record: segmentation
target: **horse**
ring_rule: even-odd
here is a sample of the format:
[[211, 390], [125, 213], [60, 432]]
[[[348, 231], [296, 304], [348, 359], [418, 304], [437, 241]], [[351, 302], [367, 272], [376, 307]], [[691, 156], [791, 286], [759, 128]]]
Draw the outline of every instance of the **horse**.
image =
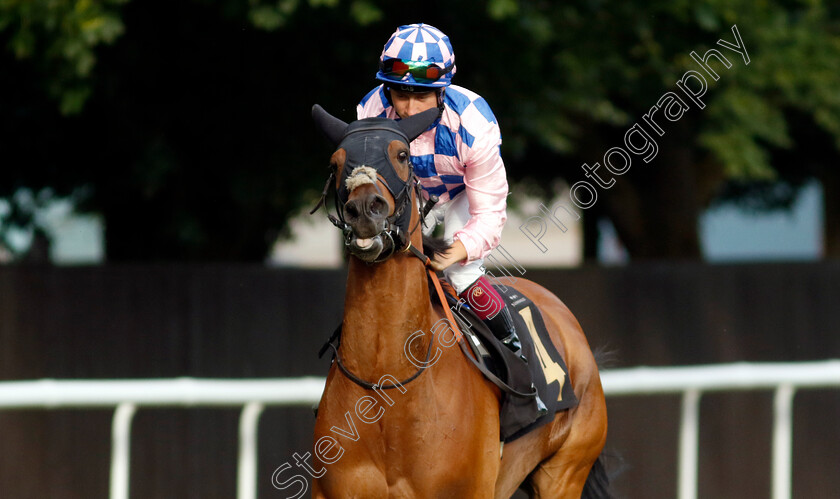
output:
[[457, 331], [435, 335], [450, 309], [430, 299], [429, 259], [422, 253], [423, 237], [419, 228], [425, 213], [419, 185], [410, 163], [409, 144], [437, 119], [436, 108], [399, 121], [373, 117], [346, 124], [315, 105], [312, 117], [337, 148], [330, 158], [331, 173], [315, 212], [334, 185], [337, 215], [328, 218], [343, 231], [350, 256], [340, 336], [318, 408], [314, 432], [312, 497], [316, 499], [351, 498], [508, 498], [521, 488], [533, 498], [605, 497], [606, 475], [600, 456], [606, 440], [607, 421], [605, 400], [596, 363], [579, 322], [559, 298], [538, 284], [518, 277], [511, 285], [539, 307], [555, 347], [563, 357], [579, 404], [556, 414], [552, 421], [500, 447], [499, 411], [502, 393], [471, 364], [460, 349], [445, 346], [463, 340]]

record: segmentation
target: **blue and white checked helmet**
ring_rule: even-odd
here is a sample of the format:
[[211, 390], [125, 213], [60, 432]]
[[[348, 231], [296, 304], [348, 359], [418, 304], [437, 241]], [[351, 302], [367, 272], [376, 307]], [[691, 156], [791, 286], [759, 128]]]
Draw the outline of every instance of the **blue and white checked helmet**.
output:
[[421, 23], [400, 26], [393, 34], [385, 45], [381, 54], [376, 79], [393, 88], [407, 90], [418, 87], [432, 89], [443, 88], [450, 85], [452, 77], [455, 73], [455, 56], [448, 36], [433, 26]]

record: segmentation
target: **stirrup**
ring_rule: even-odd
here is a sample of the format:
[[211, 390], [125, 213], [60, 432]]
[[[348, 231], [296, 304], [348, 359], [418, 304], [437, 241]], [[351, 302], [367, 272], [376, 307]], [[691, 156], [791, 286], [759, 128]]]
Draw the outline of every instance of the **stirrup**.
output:
[[509, 307], [506, 304], [496, 315], [491, 318], [484, 321], [488, 326], [495, 337], [510, 350], [527, 364], [528, 362], [527, 358], [523, 355], [521, 342], [517, 334]]
[[521, 359], [522, 359], [524, 363], [528, 364], [527, 358], [523, 355], [521, 342], [516, 332], [514, 330], [506, 337], [500, 340], [502, 344], [503, 344]]
[[536, 387], [532, 384], [532, 388], [535, 393], [534, 395], [537, 406], [537, 410], [538, 418], [543, 416], [547, 414], [548, 410], [546, 406], [539, 396], [536, 392]]

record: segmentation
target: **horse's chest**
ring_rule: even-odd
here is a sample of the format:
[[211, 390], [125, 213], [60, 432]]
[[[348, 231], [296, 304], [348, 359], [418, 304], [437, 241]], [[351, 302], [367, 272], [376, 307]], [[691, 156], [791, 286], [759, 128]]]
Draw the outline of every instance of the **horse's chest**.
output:
[[401, 410], [395, 401], [394, 407], [389, 405], [376, 422], [370, 422], [373, 413], [362, 413], [363, 418], [348, 409], [343, 414], [335, 413], [323, 418], [316, 429], [315, 456], [322, 454], [330, 464], [325, 465], [326, 473], [320, 480], [326, 497], [395, 498], [470, 497], [465, 491], [475, 487], [475, 473], [461, 465], [463, 460], [455, 458], [463, 454], [464, 438], [469, 431], [466, 420], [449, 413], [453, 410], [430, 412], [427, 406], [413, 410]]

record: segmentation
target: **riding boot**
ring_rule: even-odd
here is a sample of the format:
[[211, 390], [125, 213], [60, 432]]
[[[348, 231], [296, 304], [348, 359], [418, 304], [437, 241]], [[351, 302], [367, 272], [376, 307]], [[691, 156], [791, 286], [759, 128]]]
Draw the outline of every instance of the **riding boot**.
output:
[[502, 298], [485, 276], [480, 276], [473, 284], [463, 291], [460, 295], [467, 303], [473, 311], [489, 328], [495, 337], [511, 350], [525, 360], [521, 355], [521, 344], [517, 335], [510, 311]]

